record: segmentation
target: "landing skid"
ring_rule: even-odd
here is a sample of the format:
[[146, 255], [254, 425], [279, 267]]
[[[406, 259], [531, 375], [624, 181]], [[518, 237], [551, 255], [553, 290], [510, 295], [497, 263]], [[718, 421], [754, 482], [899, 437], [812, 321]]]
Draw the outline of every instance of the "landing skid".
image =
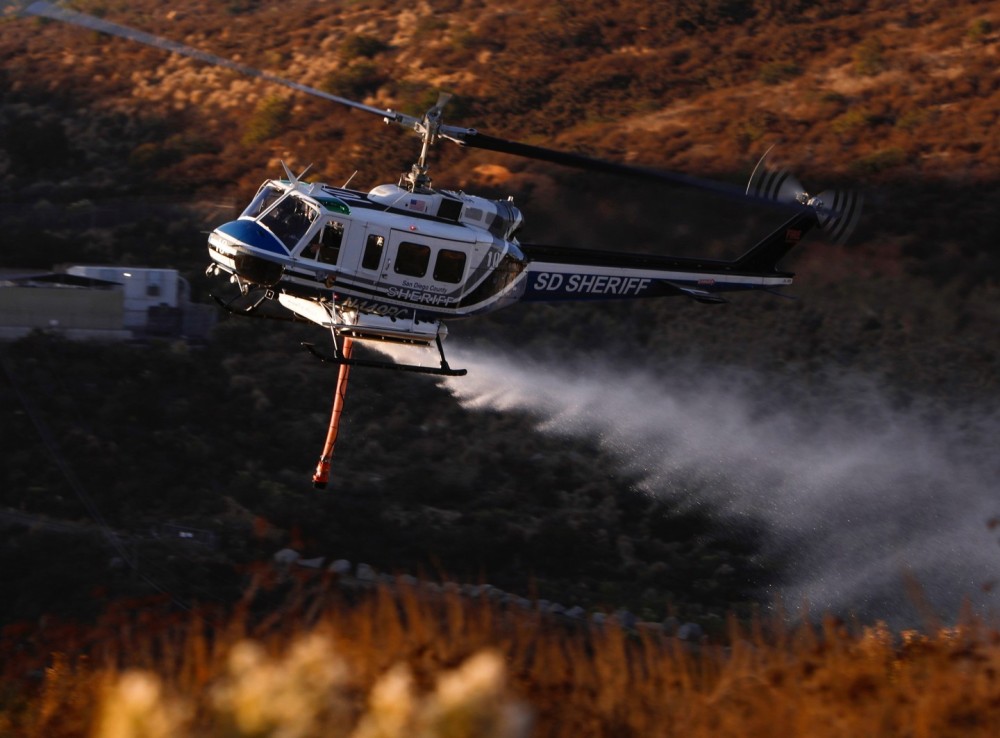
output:
[[227, 313], [235, 316], [275, 321], [280, 322], [307, 323], [312, 322], [292, 312], [290, 317], [269, 314], [258, 310], [262, 303], [274, 295], [264, 290], [261, 297], [247, 307], [236, 308], [232, 305], [243, 296], [241, 295], [227, 302], [213, 293], [209, 294]]
[[442, 376], [464, 376], [468, 373], [466, 369], [452, 369], [443, 358], [441, 367], [430, 367], [417, 365], [399, 364], [392, 362], [349, 358], [344, 356], [333, 356], [319, 352], [312, 343], [302, 343], [301, 345], [311, 354], [324, 363], [331, 363], [339, 365], [368, 367], [388, 370]]

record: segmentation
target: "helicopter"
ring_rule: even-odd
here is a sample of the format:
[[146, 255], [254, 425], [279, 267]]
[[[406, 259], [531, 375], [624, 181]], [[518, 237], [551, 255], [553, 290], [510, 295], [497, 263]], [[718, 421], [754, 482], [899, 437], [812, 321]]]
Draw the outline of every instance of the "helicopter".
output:
[[[179, 43], [46, 2], [16, 3], [17, 13], [53, 19], [143, 43], [358, 110], [414, 131], [422, 141], [417, 161], [393, 184], [380, 184], [367, 192], [304, 180], [307, 170], [295, 175], [283, 162], [284, 178], [266, 180], [237, 219], [219, 225], [208, 235], [209, 275], [228, 279], [240, 292], [234, 300], [215, 299], [232, 314], [313, 322], [330, 332], [334, 349], [330, 356], [304, 344], [317, 358], [340, 366], [326, 441], [313, 475], [314, 487], [326, 487], [351, 367], [361, 366], [446, 376], [463, 376], [467, 371], [450, 367], [442, 345], [449, 321], [485, 314], [522, 302], [589, 301], [681, 297], [708, 304], [726, 303], [728, 293], [756, 290], [775, 291], [792, 283], [794, 274], [778, 268], [781, 261], [811, 230], [819, 228], [835, 241], [844, 242], [859, 222], [863, 200], [854, 192], [832, 190], [811, 196], [793, 175], [760, 159], [745, 189], [685, 174], [624, 164], [498, 138], [470, 128], [445, 124], [444, 111], [451, 96], [445, 93], [420, 117], [338, 96]], [[788, 218], [734, 261], [632, 253], [520, 242], [518, 236], [525, 219], [511, 199], [493, 199], [433, 186], [428, 167], [429, 150], [442, 139], [457, 145], [654, 182], [698, 188], [724, 196], [786, 208]], [[354, 357], [354, 341], [437, 347], [438, 367]], [[241, 296], [251, 300], [249, 307], [233, 307]], [[261, 308], [277, 304], [281, 318]]]

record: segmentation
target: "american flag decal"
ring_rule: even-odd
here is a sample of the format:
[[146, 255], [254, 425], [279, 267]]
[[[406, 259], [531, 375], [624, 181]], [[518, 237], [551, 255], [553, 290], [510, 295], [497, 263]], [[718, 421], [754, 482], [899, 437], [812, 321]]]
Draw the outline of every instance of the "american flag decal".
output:
[[408, 209], [420, 212], [424, 211], [426, 206], [424, 201], [414, 198], [410, 198], [408, 205]]

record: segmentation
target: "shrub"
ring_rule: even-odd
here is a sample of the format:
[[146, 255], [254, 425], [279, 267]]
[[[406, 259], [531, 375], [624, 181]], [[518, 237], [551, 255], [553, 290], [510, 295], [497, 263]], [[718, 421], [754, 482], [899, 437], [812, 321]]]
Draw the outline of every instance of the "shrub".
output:
[[884, 70], [886, 66], [884, 55], [884, 46], [878, 38], [872, 37], [861, 43], [855, 50], [853, 56], [855, 73], [862, 76], [873, 76]]
[[978, 43], [984, 42], [993, 29], [990, 20], [980, 18], [972, 23], [966, 35], [971, 42]]
[[379, 53], [388, 49], [388, 45], [380, 39], [370, 36], [359, 34], [354, 34], [346, 38], [342, 43], [340, 47], [340, 53], [346, 60], [350, 60], [360, 58], [370, 59]]
[[896, 119], [895, 128], [906, 131], [911, 131], [919, 127], [925, 122], [927, 115], [925, 111], [921, 110], [908, 110], [902, 114]]
[[445, 18], [435, 15], [427, 15], [422, 17], [416, 22], [415, 33], [417, 37], [436, 36], [449, 28], [449, 21]]
[[252, 12], [258, 9], [260, 0], [228, 0], [225, 6], [228, 13], [232, 15], [238, 15]]
[[[685, 628], [673, 637], [646, 623], [628, 632], [616, 618], [605, 617], [602, 625], [549, 617], [530, 607], [434, 590], [414, 584], [338, 593], [337, 585], [299, 592], [257, 624], [245, 614], [209, 627], [203, 611], [184, 618], [131, 611], [124, 603], [104, 614], [89, 631], [69, 627], [0, 632], [0, 644], [12, 655], [0, 671], [6, 702], [0, 729], [8, 715], [22, 730], [11, 735], [92, 735], [108, 738], [175, 736], [333, 736], [337, 738], [467, 738], [525, 738], [530, 732], [554, 738], [588, 736], [684, 736], [688, 738], [760, 735], [995, 736], [1000, 725], [994, 667], [999, 656], [997, 631], [974, 622], [895, 634], [882, 624], [850, 630], [834, 618], [790, 628], [779, 619], [753, 622], [748, 630], [732, 620], [727, 637], [721, 622], [708, 625], [729, 647], [696, 640], [699, 629]], [[28, 669], [38, 674], [29, 685], [18, 676]]]
[[243, 138], [243, 143], [249, 145], [261, 143], [278, 135], [287, 122], [290, 114], [290, 103], [285, 97], [273, 96], [265, 99], [259, 104], [249, 120]]
[[139, 145], [133, 149], [129, 156], [129, 164], [137, 169], [148, 170], [156, 170], [176, 163], [181, 160], [180, 152], [176, 149], [162, 145], [158, 143], [147, 142]]
[[386, 81], [386, 77], [376, 65], [369, 61], [361, 61], [336, 71], [327, 76], [322, 85], [322, 89], [337, 95], [352, 98], [362, 98], [373, 92]]
[[852, 171], [857, 175], [874, 174], [897, 167], [905, 163], [907, 158], [905, 152], [896, 146], [888, 149], [883, 149], [855, 161], [851, 166]]
[[869, 111], [863, 108], [857, 108], [851, 110], [836, 118], [830, 124], [832, 131], [837, 135], [843, 138], [852, 137], [861, 129], [870, 126], [873, 121], [873, 117]]
[[774, 85], [799, 75], [801, 71], [797, 65], [791, 62], [783, 62], [775, 61], [764, 64], [760, 69], [758, 73], [758, 79], [765, 84]]

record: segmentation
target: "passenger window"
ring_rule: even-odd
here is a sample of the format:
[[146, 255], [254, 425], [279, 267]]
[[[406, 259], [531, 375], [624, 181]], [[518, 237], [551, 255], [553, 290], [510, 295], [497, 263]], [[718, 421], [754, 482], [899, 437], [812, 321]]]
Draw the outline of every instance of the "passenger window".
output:
[[466, 262], [466, 254], [463, 252], [445, 249], [441, 249], [438, 253], [436, 260], [433, 274], [433, 278], [437, 281], [452, 283], [456, 283], [460, 282], [463, 276]]
[[317, 260], [330, 265], [336, 265], [343, 237], [344, 229], [343, 224], [335, 221], [330, 221], [318, 232], [302, 253], [303, 257]]
[[401, 242], [398, 248], [394, 269], [395, 273], [422, 278], [426, 273], [430, 256], [430, 247], [407, 242]]
[[383, 235], [369, 234], [366, 241], [366, 244], [362, 259], [362, 268], [369, 270], [377, 270], [381, 262], [384, 243]]

